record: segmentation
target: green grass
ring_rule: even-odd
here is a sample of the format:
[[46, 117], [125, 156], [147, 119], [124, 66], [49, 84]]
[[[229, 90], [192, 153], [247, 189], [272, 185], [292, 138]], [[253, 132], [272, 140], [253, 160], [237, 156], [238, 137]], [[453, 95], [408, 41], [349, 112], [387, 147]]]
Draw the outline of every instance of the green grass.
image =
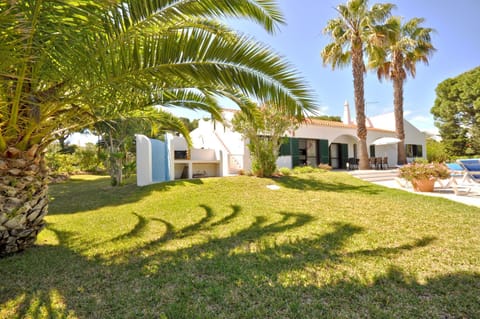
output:
[[[480, 318], [480, 210], [444, 199], [413, 194], [404, 191], [384, 188], [355, 179], [344, 173], [328, 172], [296, 175], [274, 179], [261, 179], [252, 177], [212, 178], [161, 184], [140, 188], [130, 184], [120, 188], [109, 187], [109, 178], [75, 177], [69, 182], [50, 186], [51, 201], [47, 228], [40, 235], [35, 247], [17, 255], [0, 259], [0, 318], [471, 318]], [[268, 190], [268, 183], [281, 186], [280, 190]]]

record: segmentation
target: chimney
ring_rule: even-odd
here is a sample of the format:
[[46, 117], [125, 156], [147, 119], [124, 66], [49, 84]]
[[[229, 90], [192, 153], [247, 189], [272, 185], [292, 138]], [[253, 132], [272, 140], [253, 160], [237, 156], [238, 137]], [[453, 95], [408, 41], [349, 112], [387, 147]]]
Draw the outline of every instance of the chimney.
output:
[[345, 124], [352, 124], [352, 122], [351, 118], [349, 105], [348, 101], [345, 101], [344, 105], [344, 109], [342, 121]]

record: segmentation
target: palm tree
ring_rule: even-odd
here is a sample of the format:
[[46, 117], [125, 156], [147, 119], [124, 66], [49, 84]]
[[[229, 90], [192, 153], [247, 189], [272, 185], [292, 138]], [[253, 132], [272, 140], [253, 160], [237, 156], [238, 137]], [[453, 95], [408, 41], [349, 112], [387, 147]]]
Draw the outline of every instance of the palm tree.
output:
[[370, 47], [375, 30], [375, 26], [385, 21], [394, 6], [393, 4], [375, 4], [368, 10], [368, 0], [349, 0], [346, 4], [337, 6], [338, 17], [327, 22], [324, 32], [330, 35], [332, 42], [326, 45], [321, 53], [324, 64], [331, 64], [333, 69], [340, 67], [345, 67], [351, 63], [352, 67], [357, 128], [357, 136], [359, 139], [359, 169], [369, 169], [368, 159], [366, 119], [365, 112], [364, 87], [364, 75], [366, 71], [364, 60], [364, 53], [366, 46]]
[[[0, 146], [0, 255], [21, 250], [31, 245], [44, 225], [43, 218], [47, 212], [47, 187], [48, 173], [44, 163], [43, 152], [48, 144], [66, 132], [84, 128], [98, 121], [97, 114], [107, 114], [113, 117], [129, 112], [132, 108], [142, 109], [153, 105], [177, 105], [189, 108], [200, 108], [219, 114], [214, 97], [244, 95], [262, 101], [267, 100], [283, 106], [292, 114], [301, 114], [313, 108], [311, 93], [303, 84], [294, 69], [266, 47], [245, 36], [237, 34], [216, 18], [234, 17], [251, 19], [272, 33], [284, 21], [275, 4], [270, 1], [240, 0], [207, 0], [187, 1], [165, 0], [148, 1], [138, 0], [80, 0], [74, 1], [52, 0], [0, 1]], [[98, 112], [98, 108], [110, 108], [105, 112]]]
[[414, 78], [416, 74], [416, 62], [422, 62], [428, 65], [428, 58], [435, 50], [431, 42], [431, 34], [434, 30], [431, 28], [425, 28], [420, 26], [425, 20], [421, 18], [413, 18], [402, 25], [401, 18], [395, 16], [389, 18], [383, 28], [378, 31], [384, 34], [379, 46], [372, 47], [369, 64], [372, 67], [377, 69], [377, 74], [379, 79], [385, 78], [392, 80], [394, 92], [394, 108], [396, 136], [400, 141], [398, 144], [398, 157], [397, 161], [400, 165], [406, 163], [406, 153], [404, 141], [405, 139], [403, 109], [403, 85], [409, 73]]

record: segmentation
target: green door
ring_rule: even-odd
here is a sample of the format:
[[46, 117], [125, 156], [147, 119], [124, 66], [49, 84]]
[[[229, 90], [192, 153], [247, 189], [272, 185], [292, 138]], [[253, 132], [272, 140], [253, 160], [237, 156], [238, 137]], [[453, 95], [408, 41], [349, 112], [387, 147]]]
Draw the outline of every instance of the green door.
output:
[[300, 165], [299, 160], [299, 146], [298, 139], [294, 138], [290, 138], [290, 142], [292, 159], [292, 167], [295, 167]]
[[329, 164], [329, 160], [330, 158], [328, 140], [320, 139], [319, 138], [317, 147], [318, 153], [318, 158], [319, 164]]
[[348, 144], [340, 144], [340, 166], [343, 170], [344, 169], [346, 168], [346, 164], [348, 160]]

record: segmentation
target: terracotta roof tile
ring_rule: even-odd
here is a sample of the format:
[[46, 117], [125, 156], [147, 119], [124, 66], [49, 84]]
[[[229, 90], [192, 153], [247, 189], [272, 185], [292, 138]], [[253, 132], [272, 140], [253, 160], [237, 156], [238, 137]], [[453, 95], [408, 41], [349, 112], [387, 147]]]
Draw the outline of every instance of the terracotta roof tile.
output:
[[[358, 127], [354, 124], [346, 124], [342, 122], [324, 120], [316, 119], [307, 119], [305, 125], [313, 125], [326, 127], [330, 127], [349, 128], [355, 129]], [[391, 133], [396, 131], [392, 130], [388, 130], [370, 127], [367, 127], [367, 131], [374, 131], [387, 132]]]

